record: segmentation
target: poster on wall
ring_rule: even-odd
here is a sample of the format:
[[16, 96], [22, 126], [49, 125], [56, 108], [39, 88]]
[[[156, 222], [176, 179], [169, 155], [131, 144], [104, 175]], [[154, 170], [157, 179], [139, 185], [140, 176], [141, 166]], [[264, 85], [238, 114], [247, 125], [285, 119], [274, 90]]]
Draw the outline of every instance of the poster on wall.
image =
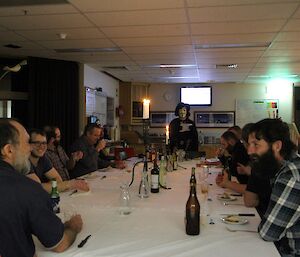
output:
[[266, 118], [278, 118], [279, 116], [279, 100], [277, 99], [240, 99], [236, 100], [236, 124], [242, 127], [246, 124], [249, 123], [253, 123]]

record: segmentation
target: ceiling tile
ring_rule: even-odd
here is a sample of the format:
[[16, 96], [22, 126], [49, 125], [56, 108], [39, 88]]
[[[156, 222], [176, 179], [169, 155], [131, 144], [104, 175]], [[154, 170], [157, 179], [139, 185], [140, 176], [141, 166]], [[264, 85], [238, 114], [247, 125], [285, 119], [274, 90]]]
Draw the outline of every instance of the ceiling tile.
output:
[[209, 7], [188, 9], [189, 14], [191, 22], [204, 22], [229, 21], [240, 21], [253, 20], [282, 19], [286, 19], [290, 17], [299, 5], [296, 3], [287, 3], [285, 4], [272, 4], [272, 11], [270, 11], [270, 5], [253, 5], [241, 6], [219, 7]]
[[135, 60], [153, 60], [158, 59], [160, 60], [167, 59], [165, 60], [170, 59], [187, 58], [192, 59], [190, 58], [194, 58], [194, 54], [192, 53], [176, 53], [178, 54], [170, 53], [166, 53], [164, 54], [131, 54], [130, 57]]
[[36, 5], [28, 6], [30, 5], [22, 6], [4, 7], [0, 8], [0, 17], [2, 16], [6, 17], [13, 16], [26, 16], [46, 14], [60, 14], [75, 13], [79, 13], [77, 9], [72, 6], [73, 5], [67, 4], [51, 5], [47, 5], [41, 4], [43, 5]]
[[282, 32], [278, 34], [275, 40], [276, 41], [294, 41], [298, 42], [300, 39], [300, 29], [299, 32]]
[[145, 54], [154, 53], [178, 53], [176, 52], [189, 53], [194, 51], [194, 50], [192, 45], [179, 45], [175, 46], [148, 46], [142, 47], [144, 46], [136, 47], [122, 47], [123, 51], [129, 54], [140, 54], [147, 53]]
[[146, 26], [133, 26], [111, 27], [102, 27], [101, 29], [107, 36], [111, 38], [140, 37], [166, 36], [176, 36], [189, 35], [189, 29], [187, 24], [177, 24], [175, 25], [168, 25], [152, 26], [154, 25]]
[[199, 58], [208, 58], [227, 57], [236, 57], [241, 58], [254, 57], [258, 57], [262, 56], [264, 52], [262, 51], [241, 51], [238, 49], [234, 49], [237, 51], [223, 51], [225, 52], [209, 51], [210, 50], [204, 51], [206, 50], [198, 51], [196, 53], [196, 57]]
[[184, 8], [184, 0], [150, 0], [152, 1], [146, 0], [104, 0], [98, 1], [100, 0], [69, 0], [69, 2], [84, 12], [97, 12], [101, 11], [103, 12], [112, 11], [135, 10], [159, 9], [164, 9], [172, 7], [173, 8]]
[[100, 27], [107, 26], [119, 26], [142, 25], [165, 24], [187, 23], [186, 15], [184, 9], [167, 9], [165, 10], [156, 10], [138, 11], [116, 12], [91, 13], [87, 13], [86, 16], [93, 22]]
[[115, 46], [112, 42], [107, 39], [90, 39], [88, 40], [63, 40], [43, 41], [36, 41], [40, 44], [47, 48], [52, 49], [56, 49], [75, 48], [94, 48], [111, 47], [115, 47]]
[[300, 31], [300, 19], [292, 19], [288, 21], [288, 22], [283, 29], [283, 31]]
[[188, 7], [198, 7], [217, 6], [221, 6], [240, 5], [253, 5], [269, 3], [285, 3], [290, 2], [297, 3], [300, 1], [296, 0], [262, 0], [264, 1], [260, 0], [186, 0]]
[[279, 49], [285, 49], [289, 50], [293, 49], [296, 50], [294, 49], [300, 50], [300, 42], [275, 42], [271, 44], [270, 49], [274, 50]]
[[276, 32], [280, 30], [283, 25], [287, 20], [272, 20], [250, 21], [228, 22], [224, 23], [224, 22], [213, 23], [213, 22], [204, 23], [206, 22], [200, 23], [191, 23], [191, 34], [196, 35], [227, 34], [234, 34], [238, 33], [245, 34], [251, 33], [268, 32]]
[[48, 15], [28, 16], [24, 16], [16, 18], [17, 17], [0, 17], [0, 23], [2, 26], [12, 30], [27, 30], [40, 29], [63, 28], [74, 28], [91, 27], [92, 25], [83, 15], [79, 14], [61, 14], [57, 15]]
[[157, 46], [176, 45], [185, 45], [190, 44], [190, 38], [188, 37], [151, 37], [146, 38], [125, 38], [113, 39], [113, 43], [114, 41], [118, 46], [122, 47], [137, 46]]
[[26, 41], [26, 39], [23, 39], [25, 38], [11, 31], [0, 31], [0, 42], [3, 41], [16, 41], [14, 42], [21, 41]]
[[276, 34], [274, 33], [258, 33], [254, 34], [245, 34], [225, 35], [217, 35], [197, 36], [192, 36], [193, 43], [196, 44], [229, 44], [236, 43], [234, 44], [252, 43], [256, 43], [271, 42], [273, 38], [274, 38]]
[[60, 33], [64, 33], [67, 35], [66, 39], [90, 39], [103, 38], [106, 36], [96, 28], [73, 28], [75, 29], [61, 28], [63, 29], [33, 30], [25, 30], [17, 31], [17, 33], [23, 36], [28, 39], [41, 41], [42, 40], [55, 40], [59, 39], [59, 35]]

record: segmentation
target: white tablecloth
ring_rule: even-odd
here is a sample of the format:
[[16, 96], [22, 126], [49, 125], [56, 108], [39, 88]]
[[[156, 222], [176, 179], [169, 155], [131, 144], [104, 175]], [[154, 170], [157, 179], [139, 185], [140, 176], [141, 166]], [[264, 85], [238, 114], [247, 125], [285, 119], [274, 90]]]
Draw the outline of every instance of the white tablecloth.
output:
[[[125, 216], [119, 215], [118, 208], [121, 182], [129, 182], [131, 177], [130, 173], [113, 169], [103, 172], [95, 172], [88, 180], [92, 191], [87, 194], [77, 194], [70, 196], [70, 192], [61, 193], [61, 214], [62, 219], [72, 213], [76, 212], [82, 215], [84, 226], [82, 231], [78, 236], [74, 244], [65, 252], [58, 256], [74, 256], [78, 257], [99, 256], [126, 256], [130, 257], [163, 256], [189, 257], [196, 256], [211, 257], [235, 257], [258, 256], [271, 257], [280, 256], [273, 244], [262, 240], [258, 233], [244, 232], [229, 232], [226, 227], [255, 230], [259, 223], [260, 219], [255, 209], [239, 205], [224, 206], [217, 198], [217, 193], [224, 193], [223, 189], [217, 187], [214, 182], [214, 169], [207, 180], [211, 184], [209, 190], [209, 197], [213, 201], [205, 201], [198, 188], [198, 196], [201, 206], [201, 231], [199, 236], [188, 236], [185, 232], [184, 219], [185, 205], [189, 195], [189, 183], [191, 167], [196, 165], [195, 161], [179, 163], [188, 169], [180, 168], [176, 171], [168, 173], [168, 186], [172, 188], [171, 190], [160, 189], [159, 194], [152, 194], [146, 199], [141, 199], [137, 196], [141, 167], [136, 170], [136, 178], [130, 189], [132, 204], [132, 214]], [[244, 225], [227, 225], [221, 222], [221, 213], [255, 213], [256, 217], [246, 217], [249, 222]], [[57, 254], [46, 250], [36, 241], [38, 257], [57, 256]], [[83, 248], [77, 248], [78, 243], [90, 233], [91, 237]], [[242, 197], [238, 197], [234, 203], [242, 203]], [[213, 225], [209, 224], [210, 218], [214, 221]], [[196, 168], [196, 174], [201, 169]], [[106, 176], [103, 180], [101, 176]]]

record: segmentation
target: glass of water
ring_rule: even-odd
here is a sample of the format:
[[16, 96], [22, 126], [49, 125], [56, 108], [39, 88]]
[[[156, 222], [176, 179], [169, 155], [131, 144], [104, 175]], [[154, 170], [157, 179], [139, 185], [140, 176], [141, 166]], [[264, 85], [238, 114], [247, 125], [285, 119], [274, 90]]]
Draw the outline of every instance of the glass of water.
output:
[[119, 202], [120, 206], [119, 207], [119, 211], [121, 215], [129, 215], [131, 212], [130, 195], [129, 191], [129, 187], [127, 183], [123, 183], [120, 187], [120, 200]]

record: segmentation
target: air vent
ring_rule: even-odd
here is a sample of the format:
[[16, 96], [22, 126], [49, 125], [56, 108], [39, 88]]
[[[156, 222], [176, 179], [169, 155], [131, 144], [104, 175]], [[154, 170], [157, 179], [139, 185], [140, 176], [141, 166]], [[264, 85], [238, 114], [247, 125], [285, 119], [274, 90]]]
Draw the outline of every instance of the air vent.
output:
[[112, 52], [121, 52], [121, 49], [117, 47], [112, 47], [108, 48], [77, 48], [59, 49], [53, 49], [58, 53], [86, 53], [103, 52], [107, 53]]
[[69, 2], [65, 0], [42, 0], [44, 1], [38, 0], [11, 0], [7, 1], [0, 1], [0, 7], [7, 7], [20, 6], [33, 5], [37, 5], [54, 4], [69, 4]]
[[234, 69], [238, 67], [238, 65], [236, 64], [217, 64], [216, 67], [216, 69]]
[[7, 48], [17, 49], [22, 48], [21, 46], [12, 44], [5, 44], [7, 45], [2, 45]]
[[101, 68], [104, 68], [102, 69], [113, 70], [120, 70], [124, 71], [124, 70], [128, 71], [127, 67], [125, 66], [106, 66]]

